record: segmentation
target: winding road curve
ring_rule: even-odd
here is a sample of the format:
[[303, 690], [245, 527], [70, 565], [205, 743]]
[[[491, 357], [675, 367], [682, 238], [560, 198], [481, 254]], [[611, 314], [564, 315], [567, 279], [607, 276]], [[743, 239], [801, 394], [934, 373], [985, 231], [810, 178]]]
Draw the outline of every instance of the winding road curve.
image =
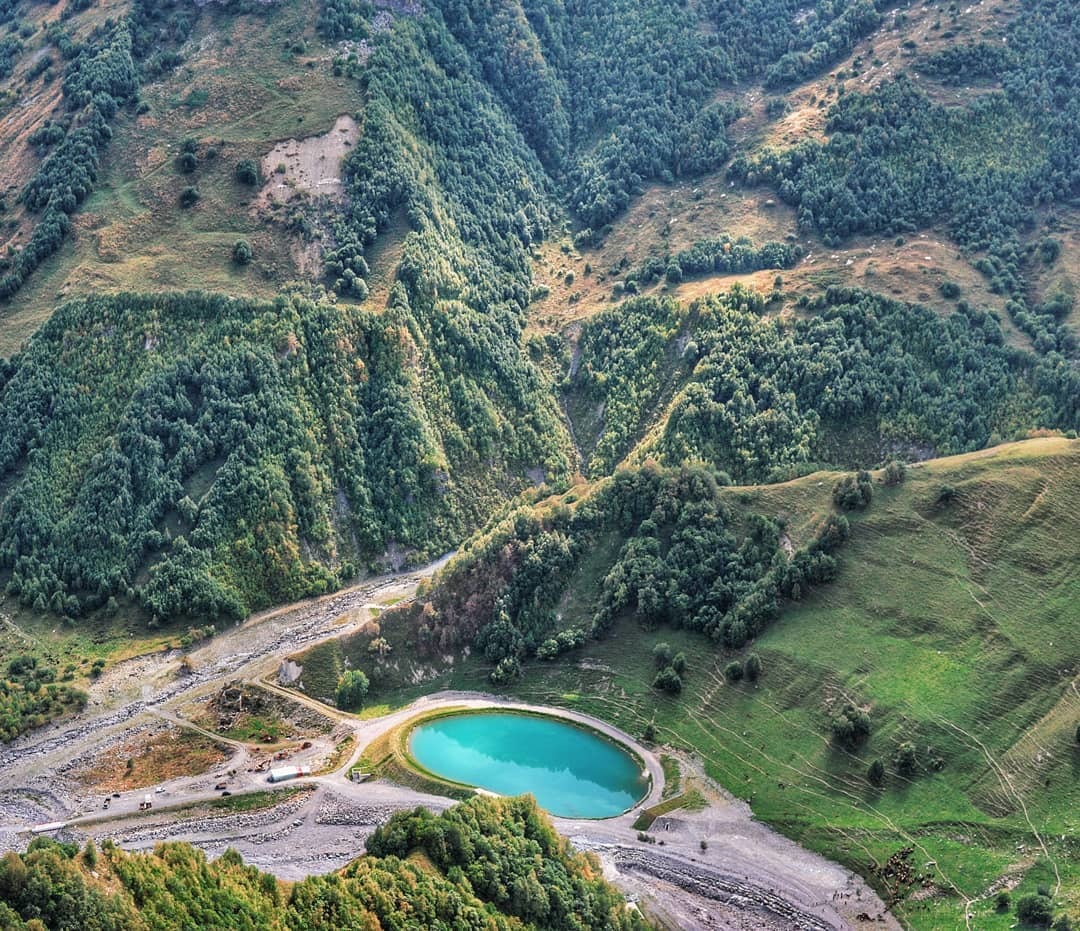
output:
[[[601, 821], [553, 819], [559, 831], [579, 848], [597, 853], [609, 878], [671, 926], [693, 929], [837, 931], [867, 927], [901, 928], [859, 876], [802, 848], [754, 820], [749, 808], [715, 786], [705, 812], [678, 811], [657, 820], [650, 830], [657, 843], [643, 844], [632, 824], [639, 808], [657, 802], [664, 783], [656, 756], [607, 723], [566, 710], [530, 706], [472, 693], [436, 693], [379, 719], [361, 720], [267, 683], [267, 675], [298, 648], [350, 632], [366, 620], [361, 609], [378, 599], [407, 598], [450, 557], [446, 557], [418, 571], [381, 577], [337, 593], [260, 614], [224, 632], [189, 654], [195, 673], [179, 675], [181, 654], [176, 651], [142, 656], [113, 666], [93, 687], [89, 707], [75, 718], [27, 735], [0, 749], [0, 849], [23, 849], [33, 828], [47, 822], [63, 822], [62, 831], [76, 838], [110, 836], [128, 849], [148, 849], [164, 839], [190, 841], [214, 856], [233, 846], [252, 864], [290, 879], [339, 868], [363, 851], [363, 838], [395, 811], [421, 804], [440, 811], [451, 801], [383, 782], [351, 783], [346, 774], [369, 742], [420, 712], [451, 706], [527, 708], [586, 723], [630, 745], [645, 761], [654, 780], [650, 795], [629, 813]], [[250, 752], [241, 742], [220, 741], [235, 750], [232, 759], [209, 772], [159, 785], [151, 812], [138, 812], [145, 790], [124, 793], [103, 811], [100, 793], [90, 793], [65, 776], [77, 764], [164, 721], [173, 726], [195, 727], [178, 713], [179, 706], [209, 694], [237, 678], [301, 702], [352, 731], [357, 743], [351, 757], [330, 773], [294, 781], [280, 803], [244, 813], [209, 808], [204, 804], [221, 797], [214, 787], [226, 773], [233, 796], [266, 791], [265, 774], [244, 772]]]

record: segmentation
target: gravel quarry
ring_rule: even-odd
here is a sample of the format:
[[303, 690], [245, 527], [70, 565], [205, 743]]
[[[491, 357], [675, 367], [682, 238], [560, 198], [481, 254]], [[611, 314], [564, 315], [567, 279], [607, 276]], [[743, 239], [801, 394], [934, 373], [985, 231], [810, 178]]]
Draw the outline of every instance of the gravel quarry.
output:
[[[804, 849], [754, 819], [750, 808], [707, 780], [690, 759], [681, 762], [705, 790], [707, 805], [698, 811], [679, 809], [655, 820], [644, 842], [633, 824], [641, 809], [659, 801], [664, 778], [656, 755], [613, 727], [575, 712], [531, 706], [477, 693], [439, 692], [379, 718], [360, 720], [275, 686], [270, 681], [285, 657], [301, 646], [347, 634], [367, 622], [365, 608], [378, 600], [411, 598], [418, 585], [446, 562], [447, 557], [420, 570], [381, 577], [338, 593], [257, 615], [187, 653], [194, 672], [182, 675], [179, 650], [141, 656], [112, 667], [95, 683], [88, 708], [76, 717], [17, 739], [0, 752], [0, 849], [22, 849], [41, 825], [62, 825], [43, 832], [78, 841], [109, 838], [129, 850], [149, 850], [162, 841], [187, 841], [214, 857], [233, 847], [251, 864], [288, 880], [339, 869], [364, 852], [365, 837], [397, 811], [422, 805], [439, 812], [453, 801], [381, 780], [353, 783], [348, 772], [369, 742], [420, 713], [455, 707], [536, 710], [585, 723], [627, 744], [644, 759], [654, 780], [650, 794], [628, 813], [604, 820], [552, 819], [577, 848], [597, 854], [608, 878], [666, 926], [691, 929], [836, 931], [863, 928], [901, 928], [875, 893], [852, 872]], [[286, 764], [312, 766], [313, 775], [275, 785], [267, 783], [268, 751], [216, 735], [228, 757], [208, 770], [142, 788], [106, 795], [76, 778], [80, 768], [109, 748], [187, 727], [208, 734], [185, 717], [186, 711], [235, 681], [299, 702], [329, 719], [322, 731], [288, 750]], [[344, 756], [333, 756], [344, 734], [353, 738]], [[140, 811], [149, 795], [153, 807]]]

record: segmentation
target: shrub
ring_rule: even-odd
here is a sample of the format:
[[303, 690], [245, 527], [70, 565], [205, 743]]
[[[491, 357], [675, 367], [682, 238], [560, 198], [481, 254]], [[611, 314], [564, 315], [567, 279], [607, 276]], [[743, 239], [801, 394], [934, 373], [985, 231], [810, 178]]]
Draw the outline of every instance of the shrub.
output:
[[844, 510], [853, 510], [865, 508], [873, 498], [872, 481], [868, 472], [861, 471], [854, 475], [848, 475], [837, 482], [833, 489], [832, 495], [834, 503]]
[[894, 758], [894, 762], [897, 770], [900, 775], [906, 778], [910, 778], [915, 774], [917, 766], [917, 758], [915, 748], [911, 742], [903, 742], [899, 747]]
[[553, 638], [548, 638], [537, 648], [536, 653], [537, 658], [544, 660], [553, 660], [558, 656], [560, 651], [558, 642]]
[[251, 262], [253, 253], [251, 245], [245, 240], [238, 240], [234, 245], [232, 251], [232, 259], [238, 265], [243, 266], [247, 265]]
[[184, 173], [190, 173], [194, 172], [198, 164], [197, 156], [192, 152], [185, 151], [180, 156], [177, 163], [180, 170]]
[[946, 484], [939, 488], [936, 498], [936, 504], [940, 506], [946, 506], [956, 499], [957, 495], [957, 490], [952, 485]]
[[677, 673], [681, 675], [685, 672], [687, 664], [685, 653], [681, 651], [674, 655], [671, 662], [671, 666]]
[[1070, 917], [1065, 914], [1060, 914], [1053, 922], [1051, 926], [1052, 931], [1073, 931], [1073, 923]]
[[759, 679], [762, 669], [762, 664], [759, 656], [755, 653], [751, 653], [745, 660], [743, 668], [743, 673], [746, 679], [751, 682], [755, 682]]
[[1016, 915], [1021, 922], [1038, 927], [1049, 927], [1053, 914], [1053, 907], [1052, 900], [1047, 896], [1039, 894], [1029, 894], [1018, 899], [1016, 906]]
[[724, 671], [724, 676], [728, 681], [733, 683], [740, 681], [743, 677], [743, 667], [741, 663], [737, 661], [732, 661], [725, 666]]
[[239, 182], [249, 186], [254, 186], [258, 184], [259, 180], [259, 170], [255, 161], [250, 159], [246, 159], [237, 163], [235, 170], [235, 177]]
[[849, 701], [833, 719], [832, 724], [832, 730], [834, 738], [840, 745], [848, 749], [854, 749], [861, 745], [869, 735], [871, 730], [871, 722], [868, 714]]
[[1005, 912], [1011, 907], [1011, 894], [1006, 890], [1000, 890], [995, 897], [995, 907], [998, 912]]
[[653, 649], [653, 657], [655, 662], [658, 667], [662, 667], [668, 665], [671, 661], [673, 654], [672, 649], [667, 642], [658, 642]]
[[365, 300], [370, 294], [369, 288], [365, 280], [360, 277], [356, 277], [351, 281], [349, 290], [355, 298], [361, 301]]
[[958, 284], [952, 281], [946, 281], [941, 284], [939, 290], [943, 297], [951, 300], [959, 297], [961, 290]]
[[495, 684], [505, 684], [510, 682], [519, 677], [522, 673], [520, 662], [516, 657], [510, 656], [502, 658], [490, 675], [490, 680]]
[[885, 767], [881, 759], [875, 759], [868, 768], [867, 773], [867, 778], [872, 786], [879, 787], [883, 784], [885, 773]]
[[597, 237], [593, 230], [587, 228], [580, 231], [574, 235], [573, 240], [575, 247], [579, 249], [590, 247], [596, 245]]
[[884, 471], [884, 484], [888, 486], [894, 486], [900, 484], [904, 481], [906, 474], [906, 468], [903, 463], [893, 460], [886, 464]]
[[672, 666], [665, 666], [657, 675], [653, 683], [653, 687], [671, 694], [678, 694], [682, 689], [682, 679]]
[[197, 188], [189, 186], [183, 189], [179, 197], [180, 206], [184, 208], [189, 208], [194, 206], [199, 200], [201, 196]]
[[1051, 237], [1043, 238], [1040, 244], [1039, 249], [1042, 260], [1046, 265], [1050, 265], [1054, 263], [1060, 254], [1061, 250], [1061, 242]]
[[362, 708], [368, 692], [369, 686], [368, 678], [365, 673], [359, 670], [348, 670], [340, 677], [335, 694], [335, 701], [338, 708], [348, 711], [358, 711]]
[[789, 111], [789, 105], [786, 99], [782, 97], [770, 97], [766, 99], [765, 108], [767, 116], [773, 119], [783, 115]]
[[817, 532], [816, 539], [820, 547], [824, 552], [829, 553], [838, 548], [850, 535], [850, 523], [845, 515], [828, 514]]

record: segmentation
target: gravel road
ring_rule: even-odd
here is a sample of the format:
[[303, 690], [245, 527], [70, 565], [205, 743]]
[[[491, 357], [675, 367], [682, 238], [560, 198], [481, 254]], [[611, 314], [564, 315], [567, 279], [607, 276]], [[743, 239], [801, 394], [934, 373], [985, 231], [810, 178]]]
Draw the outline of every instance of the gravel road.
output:
[[[337, 869], [363, 852], [365, 837], [395, 811], [423, 805], [437, 811], [452, 805], [451, 801], [380, 781], [356, 784], [345, 778], [350, 766], [370, 741], [421, 711], [448, 706], [514, 706], [505, 699], [469, 693], [437, 693], [384, 717], [365, 721], [333, 715], [338, 728], [352, 728], [356, 749], [333, 773], [297, 780], [276, 804], [245, 812], [207, 807], [221, 793], [212, 787], [224, 778], [234, 796], [268, 790], [264, 773], [246, 769], [249, 753], [238, 746], [232, 759], [209, 772], [164, 783], [150, 812], [137, 811], [147, 789], [123, 793], [103, 812], [101, 798], [73, 780], [71, 772], [101, 749], [164, 726], [185, 726], [179, 708], [238, 677], [254, 683], [301, 646], [347, 633], [366, 620], [361, 609], [381, 597], [406, 598], [446, 561], [446, 557], [420, 571], [379, 578], [342, 592], [257, 615], [189, 653], [195, 673], [178, 675], [181, 653], [174, 651], [139, 657], [112, 667], [94, 686], [88, 708], [77, 717], [20, 738], [0, 750], [0, 850], [24, 848], [35, 825], [57, 821], [67, 825], [57, 833], [75, 840], [110, 837], [129, 850], [145, 850], [164, 840], [187, 840], [214, 856], [233, 846], [252, 864], [289, 880]], [[715, 931], [830, 931], [874, 927], [899, 931], [900, 926], [860, 877], [806, 850], [754, 820], [750, 808], [710, 784], [708, 808], [697, 812], [678, 811], [658, 820], [649, 831], [656, 843], [642, 843], [632, 826], [637, 810], [603, 821], [554, 819], [557, 828], [578, 848], [596, 853], [610, 879], [667, 926]], [[633, 745], [653, 774], [653, 790], [642, 805], [655, 803], [662, 788], [663, 774], [654, 754], [605, 723], [566, 711], [543, 709], [587, 723]]]

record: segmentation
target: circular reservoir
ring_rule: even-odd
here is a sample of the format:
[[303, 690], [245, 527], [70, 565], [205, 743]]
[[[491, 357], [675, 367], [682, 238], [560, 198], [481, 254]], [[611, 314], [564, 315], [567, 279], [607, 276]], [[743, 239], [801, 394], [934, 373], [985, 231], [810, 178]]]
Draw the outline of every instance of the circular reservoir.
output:
[[429, 772], [449, 780], [504, 795], [533, 794], [542, 808], [559, 817], [602, 818], [621, 814], [644, 797], [650, 785], [642, 764], [623, 747], [593, 732], [554, 717], [508, 712], [484, 712], [449, 715], [417, 725], [409, 735], [409, 751], [416, 762]]

